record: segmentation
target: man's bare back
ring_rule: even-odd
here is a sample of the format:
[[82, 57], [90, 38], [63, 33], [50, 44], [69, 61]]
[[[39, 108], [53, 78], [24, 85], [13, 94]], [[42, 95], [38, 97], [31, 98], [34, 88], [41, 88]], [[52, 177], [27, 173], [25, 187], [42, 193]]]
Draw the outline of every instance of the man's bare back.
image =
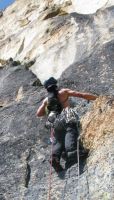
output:
[[[61, 89], [58, 91], [58, 95], [57, 96], [62, 106], [62, 108], [70, 107], [69, 101], [69, 97], [76, 97], [83, 98], [87, 100], [94, 100], [98, 97], [97, 96], [92, 94], [86, 93], [84, 93], [76, 91], [66, 88], [64, 89], [65, 88]], [[46, 114], [45, 109], [46, 111], [46, 107], [48, 103], [48, 98], [45, 98], [42, 103], [40, 107], [38, 108], [37, 112], [37, 116], [40, 117], [45, 115]]]

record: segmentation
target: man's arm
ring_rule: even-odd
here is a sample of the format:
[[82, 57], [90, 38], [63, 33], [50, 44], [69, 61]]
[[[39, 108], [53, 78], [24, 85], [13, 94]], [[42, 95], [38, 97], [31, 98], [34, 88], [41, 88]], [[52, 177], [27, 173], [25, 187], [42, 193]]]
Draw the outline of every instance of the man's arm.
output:
[[43, 116], [47, 113], [45, 111], [47, 103], [47, 99], [44, 99], [41, 105], [38, 109], [36, 115], [39, 117]]
[[99, 96], [88, 93], [86, 93], [78, 92], [73, 90], [67, 89], [68, 96], [72, 96], [86, 99], [87, 100], [96, 100], [94, 99], [99, 98], [97, 97]]

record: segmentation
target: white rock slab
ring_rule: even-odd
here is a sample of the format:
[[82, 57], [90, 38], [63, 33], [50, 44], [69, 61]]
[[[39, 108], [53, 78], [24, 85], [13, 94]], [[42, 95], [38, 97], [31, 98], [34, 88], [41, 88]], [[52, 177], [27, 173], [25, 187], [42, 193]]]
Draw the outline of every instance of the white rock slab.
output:
[[[111, 1], [108, 0], [72, 0], [72, 3], [75, 8], [75, 10], [77, 13], [84, 14], [92, 14], [96, 12], [96, 11], [104, 6], [108, 3]], [[112, 0], [111, 0], [112, 3], [114, 1]]]

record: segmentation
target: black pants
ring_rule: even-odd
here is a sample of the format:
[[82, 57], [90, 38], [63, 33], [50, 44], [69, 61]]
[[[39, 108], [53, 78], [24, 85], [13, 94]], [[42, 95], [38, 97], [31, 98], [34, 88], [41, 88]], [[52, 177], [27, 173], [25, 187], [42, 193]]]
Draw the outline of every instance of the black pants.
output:
[[55, 128], [55, 131], [54, 136], [55, 134], [56, 141], [53, 145], [52, 159], [52, 163], [55, 159], [56, 160], [59, 162], [62, 154], [62, 152], [66, 152], [67, 160], [73, 160], [71, 159], [76, 160], [77, 158], [77, 139], [79, 134], [78, 132], [78, 128], [76, 124], [68, 124], [64, 126], [62, 126]]

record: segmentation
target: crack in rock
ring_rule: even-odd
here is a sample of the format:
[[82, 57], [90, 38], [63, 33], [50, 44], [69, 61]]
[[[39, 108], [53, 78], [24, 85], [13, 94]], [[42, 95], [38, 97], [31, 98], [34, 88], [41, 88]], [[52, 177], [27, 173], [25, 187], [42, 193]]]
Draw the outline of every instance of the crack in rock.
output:
[[26, 168], [25, 181], [25, 187], [28, 188], [31, 177], [31, 168], [29, 162], [30, 156], [30, 152], [28, 156], [26, 159]]

